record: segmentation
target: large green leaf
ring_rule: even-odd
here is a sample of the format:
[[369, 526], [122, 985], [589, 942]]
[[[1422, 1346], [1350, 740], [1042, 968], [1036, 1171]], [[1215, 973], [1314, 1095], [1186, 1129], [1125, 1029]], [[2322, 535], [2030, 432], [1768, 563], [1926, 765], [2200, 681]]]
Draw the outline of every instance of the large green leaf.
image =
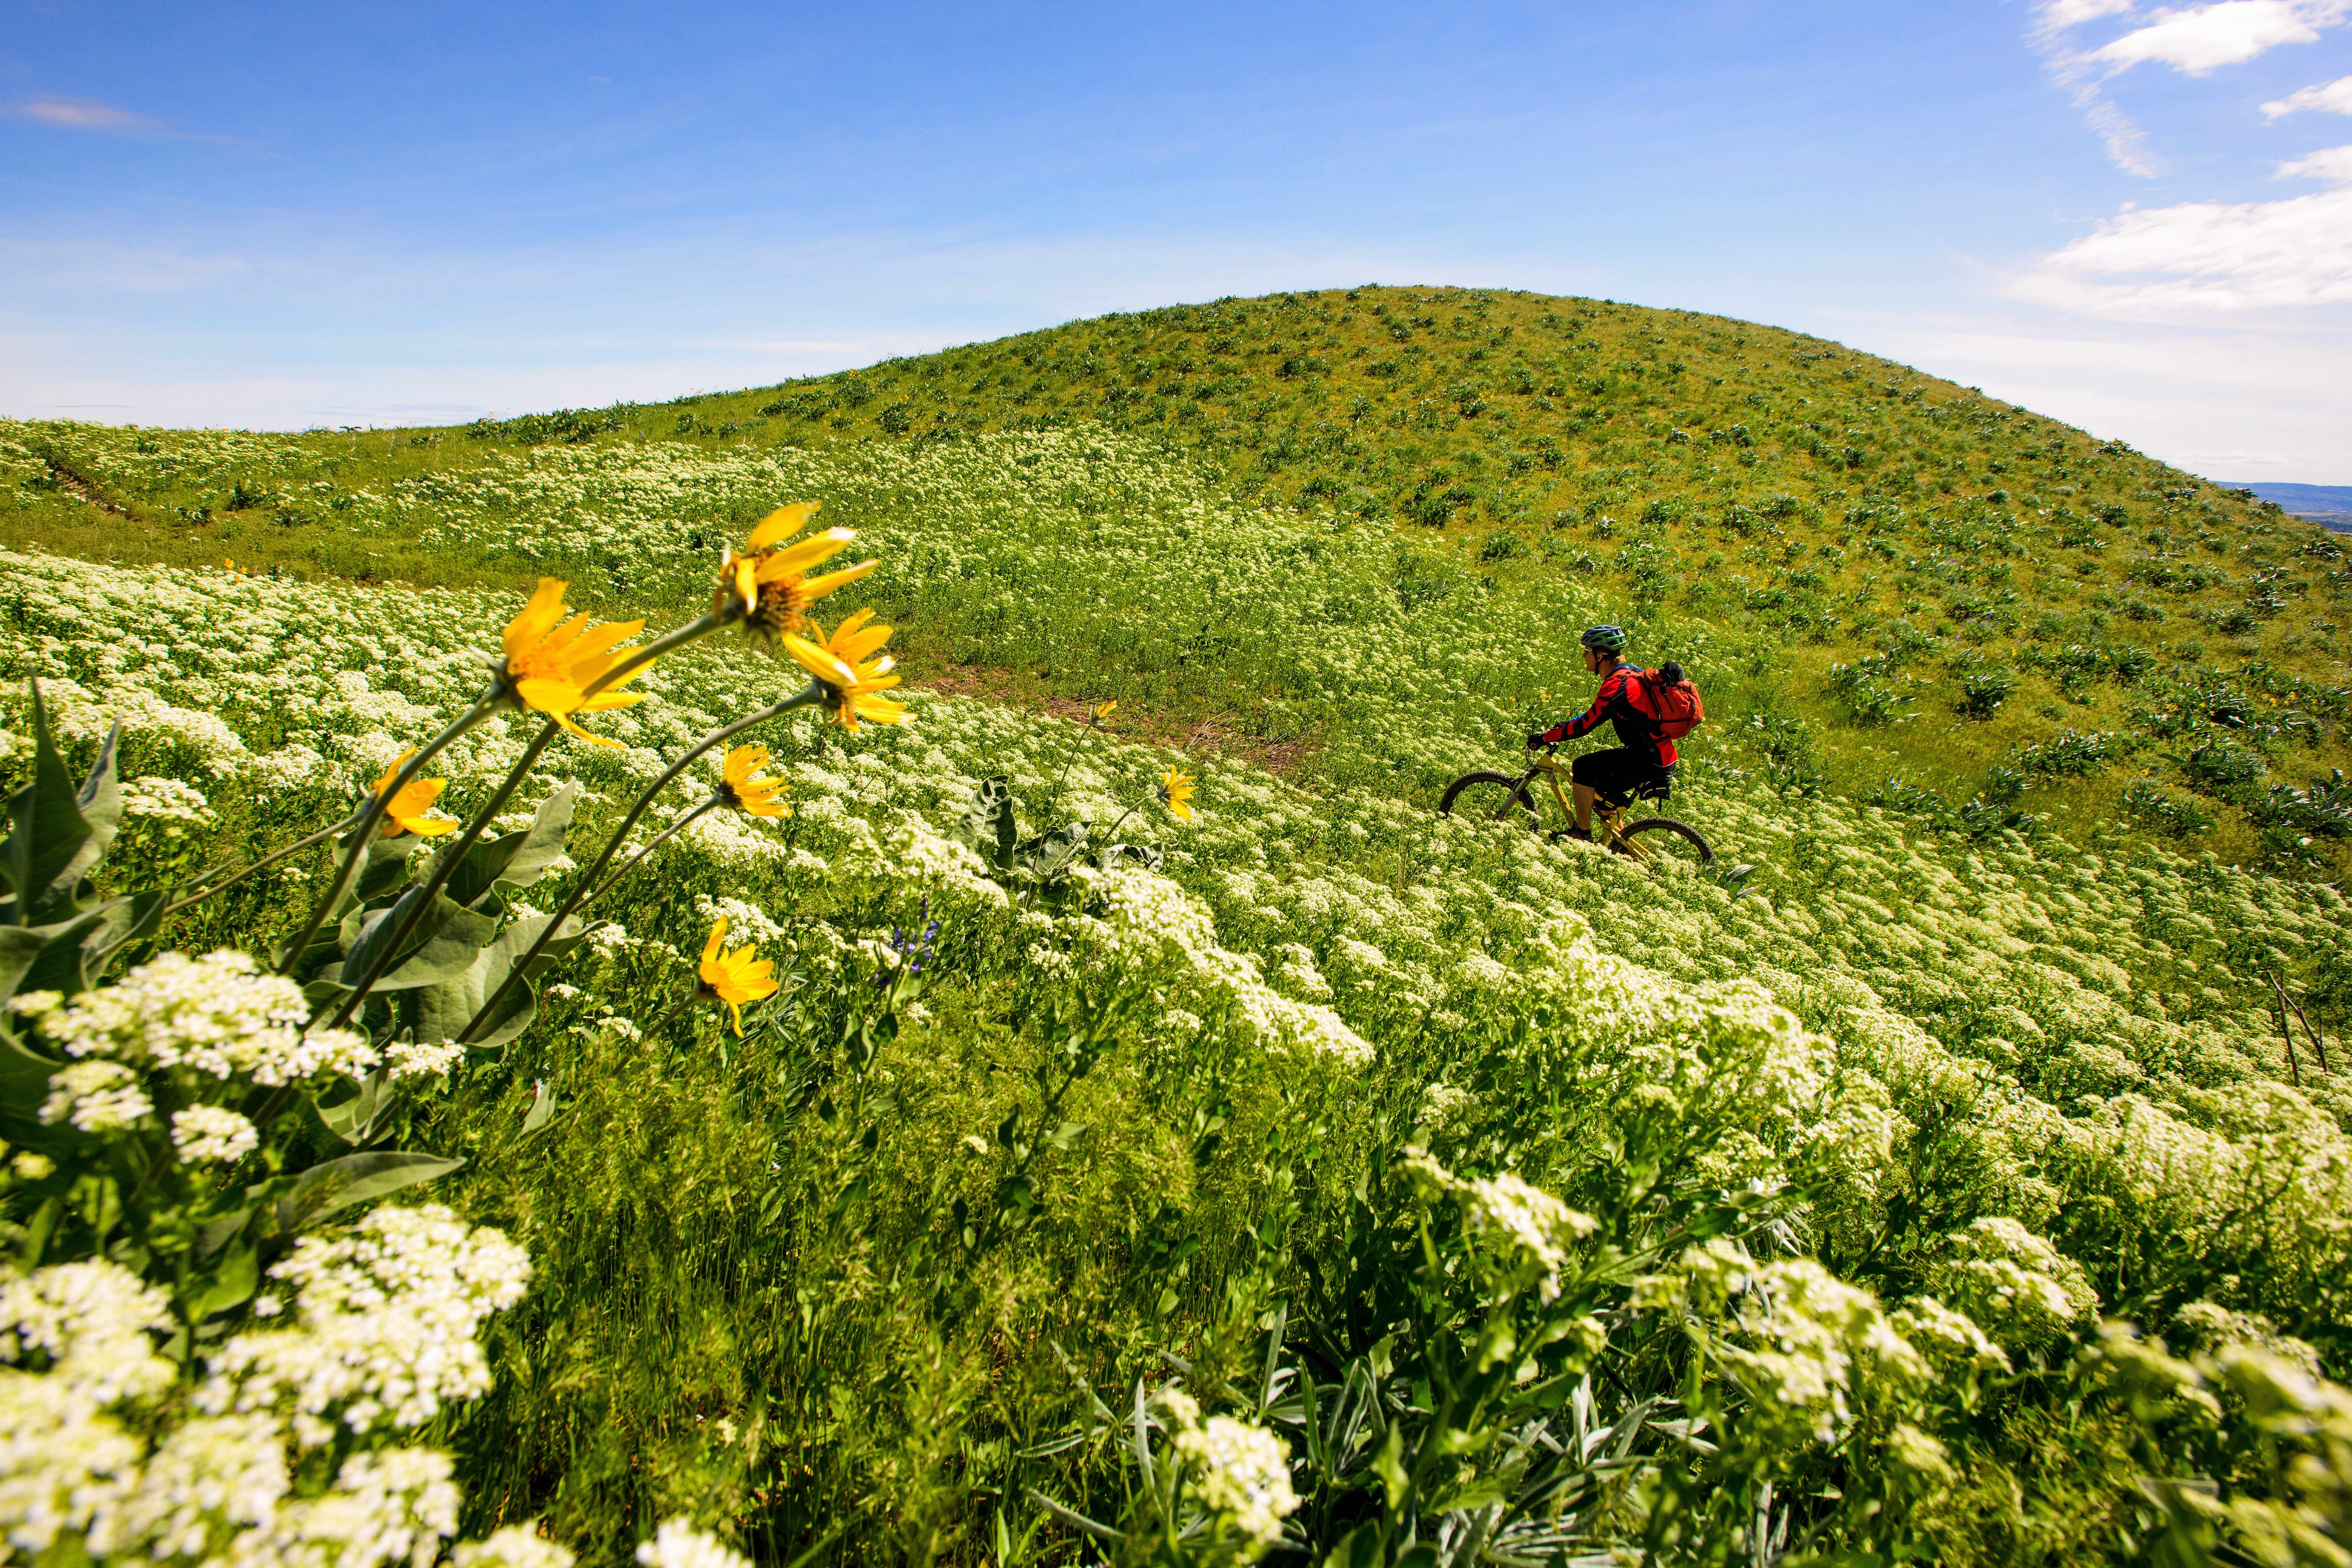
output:
[[[353, 889], [344, 896], [363, 904], [390, 895], [407, 876], [407, 861], [426, 840], [407, 833], [386, 837], [378, 831], [371, 841]], [[340, 846], [348, 853], [348, 837]]]
[[[520, 959], [547, 929], [552, 916], [537, 916], [509, 924], [466, 973], [411, 992], [402, 999], [402, 1020], [420, 1040], [435, 1041], [457, 1038], [489, 996], [499, 989]], [[519, 1036], [536, 1014], [533, 983], [538, 976], [571, 952], [593, 928], [572, 917], [566, 917], [563, 928], [531, 963], [524, 981], [514, 985], [501, 1000], [497, 1013], [468, 1044], [480, 1048], [499, 1047]]]
[[292, 1235], [330, 1214], [438, 1177], [458, 1169], [466, 1162], [416, 1152], [386, 1151], [350, 1154], [304, 1171], [278, 1202], [276, 1216], [279, 1234]]
[[536, 883], [563, 850], [577, 796], [576, 786], [567, 781], [541, 804], [530, 827], [473, 845], [449, 878], [446, 891], [458, 903], [473, 908], [492, 888], [519, 889]]
[[[379, 989], [399, 989], [432, 982], [463, 971], [495, 932], [496, 919], [464, 910], [445, 894], [436, 893], [383, 977], [376, 983]], [[419, 905], [426, 889], [420, 884], [406, 890], [398, 900], [383, 910], [363, 912], [335, 979], [346, 988], [358, 985]], [[414, 964], [420, 966], [406, 980], [395, 984], [394, 977]]]
[[106, 918], [83, 938], [81, 944], [82, 985], [89, 986], [112, 956], [125, 945], [152, 937], [160, 926], [167, 896], [159, 890], [146, 890], [110, 901], [96, 912]]
[[444, 898], [436, 902], [448, 907], [424, 923], [434, 928], [431, 937], [411, 948], [399, 963], [373, 984], [373, 992], [398, 991], [438, 983], [467, 971], [498, 935], [499, 924], [498, 916], [459, 907]]
[[47, 1096], [49, 1078], [65, 1064], [38, 1055], [14, 1039], [0, 1035], [0, 1113], [23, 1121], [35, 1120]]
[[355, 1145], [366, 1142], [378, 1115], [389, 1104], [388, 1081], [381, 1072], [371, 1072], [357, 1080], [354, 1093], [332, 1103], [314, 1102], [314, 1108], [322, 1124], [343, 1142]]
[[542, 878], [554, 861], [563, 854], [578, 796], [577, 785], [567, 780], [540, 806], [533, 823], [524, 835], [525, 841], [508, 864], [498, 880], [502, 887], [520, 889], [533, 885]]
[[[36, 750], [33, 779], [11, 799], [5, 859], [14, 900], [11, 922], [22, 926], [52, 922], [73, 910], [79, 886], [102, 856], [120, 815], [120, 799], [112, 780], [116, 734], [110, 733], [85, 791], [76, 789], [52, 739], [47, 712], [36, 681], [32, 694]], [[94, 823], [82, 810], [85, 793], [102, 820]]]
[[88, 988], [89, 979], [108, 954], [132, 937], [142, 916], [151, 921], [160, 913], [161, 899], [149, 893], [137, 900], [127, 898], [113, 900], [75, 918], [41, 929], [53, 933], [16, 978], [16, 986], [28, 992], [54, 990], [70, 997]]
[[1011, 869], [1017, 835], [1014, 804], [1008, 779], [1001, 775], [983, 779], [975, 789], [974, 795], [953, 829], [954, 837], [975, 849], [1002, 874]]

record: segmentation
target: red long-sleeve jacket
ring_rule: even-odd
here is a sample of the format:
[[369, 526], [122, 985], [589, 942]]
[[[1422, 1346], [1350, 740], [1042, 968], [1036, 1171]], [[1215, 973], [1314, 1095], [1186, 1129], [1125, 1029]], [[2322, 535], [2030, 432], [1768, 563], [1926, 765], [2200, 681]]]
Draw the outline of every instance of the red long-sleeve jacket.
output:
[[1631, 750], [1654, 756], [1659, 766], [1672, 766], [1679, 756], [1674, 742], [1658, 734], [1655, 721], [1640, 710], [1632, 701], [1629, 692], [1633, 678], [1646, 672], [1628, 663], [1620, 663], [1602, 680], [1588, 710], [1544, 732], [1541, 739], [1548, 743], [1577, 739], [1597, 728], [1604, 720], [1612, 723], [1621, 743]]

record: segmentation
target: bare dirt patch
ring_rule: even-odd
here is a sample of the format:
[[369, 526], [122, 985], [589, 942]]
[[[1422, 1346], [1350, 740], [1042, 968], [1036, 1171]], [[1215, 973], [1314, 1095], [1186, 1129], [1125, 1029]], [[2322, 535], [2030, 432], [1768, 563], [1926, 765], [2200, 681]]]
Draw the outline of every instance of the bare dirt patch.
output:
[[[1279, 777], [1289, 777], [1322, 748], [1315, 741], [1271, 742], [1250, 736], [1223, 718], [1178, 715], [1122, 700], [1108, 725], [1112, 732], [1197, 755], [1207, 755], [1244, 761]], [[982, 699], [1045, 714], [1076, 724], [1085, 724], [1097, 705], [1093, 700], [1023, 691], [1013, 669], [962, 665], [912, 689]]]

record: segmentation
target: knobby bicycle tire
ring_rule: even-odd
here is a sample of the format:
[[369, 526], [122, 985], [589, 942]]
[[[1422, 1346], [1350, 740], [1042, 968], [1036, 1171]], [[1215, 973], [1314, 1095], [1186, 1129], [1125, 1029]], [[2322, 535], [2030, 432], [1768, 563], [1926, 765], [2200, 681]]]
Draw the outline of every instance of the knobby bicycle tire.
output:
[[[1451, 816], [1466, 795], [1474, 797], [1462, 814], [1466, 817], [1514, 821], [1533, 830], [1539, 819], [1531, 797], [1521, 778], [1489, 771], [1472, 772], [1450, 784], [1441, 799], [1438, 814]], [[1494, 786], [1488, 791], [1478, 786]]]
[[1611, 845], [1617, 853], [1638, 859], [1648, 858], [1645, 852], [1626, 842], [1635, 836], [1645, 833], [1660, 833], [1681, 838], [1695, 853], [1696, 861], [1703, 864], [1713, 861], [1716, 854], [1704, 837], [1686, 824], [1675, 819], [1664, 817], [1646, 817], [1626, 824]]

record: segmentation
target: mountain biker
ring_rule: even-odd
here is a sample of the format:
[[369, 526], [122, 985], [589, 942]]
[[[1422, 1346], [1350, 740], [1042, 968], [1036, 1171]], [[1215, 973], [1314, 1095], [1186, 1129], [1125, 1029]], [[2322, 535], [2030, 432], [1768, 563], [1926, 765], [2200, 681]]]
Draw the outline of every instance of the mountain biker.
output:
[[1569, 836], [1590, 842], [1592, 812], [1596, 798], [1620, 809], [1637, 795], [1664, 799], [1670, 792], [1677, 753], [1675, 742], [1660, 734], [1656, 720], [1638, 708], [1630, 697], [1633, 678], [1646, 673], [1622, 658], [1628, 637], [1619, 626], [1604, 625], [1586, 628], [1580, 638], [1586, 669], [1602, 678], [1591, 707], [1577, 717], [1527, 738], [1527, 747], [1535, 749], [1581, 737], [1606, 721], [1612, 722], [1622, 744], [1615, 748], [1580, 753], [1570, 765], [1575, 824]]

